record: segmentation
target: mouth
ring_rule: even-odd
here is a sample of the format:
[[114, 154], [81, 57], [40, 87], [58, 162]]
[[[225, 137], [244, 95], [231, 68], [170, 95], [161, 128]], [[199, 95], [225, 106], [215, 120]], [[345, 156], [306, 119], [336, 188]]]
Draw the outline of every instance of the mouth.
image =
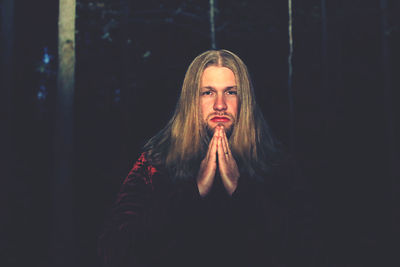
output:
[[214, 122], [218, 123], [219, 122], [228, 122], [231, 120], [227, 117], [220, 116], [216, 116], [212, 118], [211, 121]]

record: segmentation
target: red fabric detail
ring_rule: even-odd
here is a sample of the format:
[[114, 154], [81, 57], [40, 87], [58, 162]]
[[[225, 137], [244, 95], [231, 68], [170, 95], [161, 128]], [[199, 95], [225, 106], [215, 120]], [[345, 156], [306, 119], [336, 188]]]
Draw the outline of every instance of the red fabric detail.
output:
[[153, 175], [157, 173], [158, 171], [155, 167], [149, 164], [147, 158], [146, 159], [146, 154], [145, 152], [141, 154], [139, 158], [135, 163], [128, 175], [128, 177], [124, 180], [123, 184], [125, 184], [133, 180], [129, 177], [139, 177], [144, 180], [146, 184], [151, 184], [153, 187], [153, 181], [152, 179]]

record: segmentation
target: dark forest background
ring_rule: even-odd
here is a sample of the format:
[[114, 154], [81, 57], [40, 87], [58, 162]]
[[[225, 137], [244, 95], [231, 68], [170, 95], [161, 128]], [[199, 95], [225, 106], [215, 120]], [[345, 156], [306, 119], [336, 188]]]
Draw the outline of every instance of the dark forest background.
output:
[[[113, 202], [120, 185], [138, 156], [143, 144], [166, 124], [174, 109], [186, 69], [196, 55], [211, 48], [209, 13], [209, 0], [149, 0], [145, 1], [113, 0], [78, 0], [76, 12], [76, 76], [74, 101], [73, 160], [70, 194], [71, 212], [67, 212], [69, 240], [58, 240], [55, 233], [62, 230], [55, 217], [62, 213], [55, 194], [54, 132], [57, 78], [57, 37], [58, 1], [49, 0], [31, 1], [2, 0], [2, 26], [13, 22], [12, 32], [2, 35], [2, 56], [11, 56], [11, 63], [2, 69], [1, 78], [9, 81], [9, 91], [1, 90], [1, 148], [2, 152], [0, 266], [56, 266], [54, 258], [60, 254], [67, 254], [74, 266], [98, 266], [96, 255], [96, 240], [107, 212]], [[318, 266], [398, 266], [399, 237], [399, 115], [399, 92], [400, 2], [396, 0], [293, 0], [293, 38], [294, 42], [292, 96], [288, 87], [288, 1], [278, 0], [231, 1], [217, 0], [216, 5], [216, 47], [231, 50], [240, 56], [248, 66], [253, 79], [258, 102], [274, 132], [295, 156], [310, 184], [313, 197], [314, 224], [319, 248]], [[11, 1], [14, 6], [11, 14], [5, 11]], [[12, 50], [5, 45], [12, 40]]]

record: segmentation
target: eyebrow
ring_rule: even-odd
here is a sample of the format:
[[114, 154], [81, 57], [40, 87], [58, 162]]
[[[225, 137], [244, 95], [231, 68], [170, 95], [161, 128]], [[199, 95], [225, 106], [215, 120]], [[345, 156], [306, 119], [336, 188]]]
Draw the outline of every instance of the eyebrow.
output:
[[[224, 91], [226, 91], [230, 90], [235, 89], [237, 90], [237, 86], [235, 85], [233, 86], [229, 86], [224, 89]], [[210, 86], [204, 86], [206, 87], [201, 87], [201, 89], [206, 89], [216, 91], [216, 89], [214, 87]]]

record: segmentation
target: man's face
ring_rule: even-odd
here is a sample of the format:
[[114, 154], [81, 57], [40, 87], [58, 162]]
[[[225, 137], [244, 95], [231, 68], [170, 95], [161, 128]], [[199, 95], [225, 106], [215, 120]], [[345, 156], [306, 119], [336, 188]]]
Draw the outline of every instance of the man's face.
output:
[[223, 125], [227, 134], [230, 134], [232, 130], [237, 117], [238, 107], [237, 85], [234, 73], [228, 68], [224, 67], [210, 66], [205, 69], [202, 75], [201, 80], [200, 106], [203, 120], [208, 130], [209, 134], [213, 134], [217, 125]]

